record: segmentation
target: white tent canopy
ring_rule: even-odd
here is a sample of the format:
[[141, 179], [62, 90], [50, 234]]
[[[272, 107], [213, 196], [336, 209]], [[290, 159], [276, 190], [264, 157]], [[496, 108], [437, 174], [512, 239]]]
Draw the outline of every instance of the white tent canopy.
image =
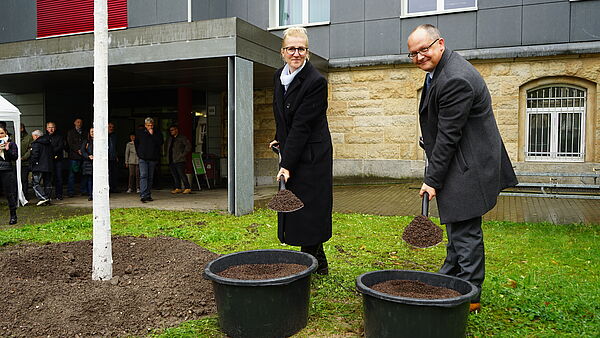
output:
[[20, 110], [4, 98], [5, 97], [0, 96], [0, 121], [5, 121], [7, 122], [12, 121], [14, 124], [14, 135], [13, 140], [19, 148], [18, 156], [20, 156], [16, 162], [17, 191], [18, 195], [18, 200], [21, 205], [25, 205], [28, 201], [26, 199], [24, 194], [22, 190], [21, 177], [21, 164], [20, 157], [21, 159], [20, 138]]

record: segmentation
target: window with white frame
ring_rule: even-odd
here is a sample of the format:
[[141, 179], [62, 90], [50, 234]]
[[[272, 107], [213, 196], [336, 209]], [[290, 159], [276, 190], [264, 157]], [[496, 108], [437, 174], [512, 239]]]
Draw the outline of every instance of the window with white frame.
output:
[[527, 91], [526, 112], [527, 116], [526, 125], [527, 140], [526, 149], [526, 160], [535, 161], [560, 161], [564, 162], [571, 161], [580, 162], [584, 161], [586, 101], [586, 90], [578, 87], [559, 85], [553, 85], [534, 89]]
[[270, 9], [271, 13], [270, 18], [271, 27], [283, 27], [297, 25], [305, 25], [324, 24], [329, 23], [330, 17], [330, 0], [270, 0]]
[[472, 10], [477, 10], [477, 0], [403, 0], [402, 12], [403, 16], [415, 16], [435, 14]]

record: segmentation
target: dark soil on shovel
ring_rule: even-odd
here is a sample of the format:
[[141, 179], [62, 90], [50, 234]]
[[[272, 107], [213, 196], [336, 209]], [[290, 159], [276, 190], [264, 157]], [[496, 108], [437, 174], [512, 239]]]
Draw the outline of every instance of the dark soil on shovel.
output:
[[416, 280], [389, 280], [372, 286], [371, 287], [372, 289], [377, 291], [395, 296], [401, 297], [423, 299], [442, 299], [458, 297], [462, 295], [458, 292], [449, 288], [433, 286]]
[[278, 278], [297, 274], [307, 269], [307, 266], [299, 264], [283, 263], [278, 263], [274, 264], [245, 264], [232, 266], [217, 274], [222, 277], [234, 279], [247, 280], [258, 280]]
[[151, 330], [176, 326], [186, 320], [197, 319], [216, 312], [211, 282], [202, 278], [204, 265], [219, 256], [191, 242], [165, 237], [154, 238], [116, 237], [112, 239], [113, 255], [113, 279], [109, 281], [92, 281], [92, 241], [84, 241], [38, 245], [17, 245], [0, 249], [0, 337], [36, 337], [143, 336]]
[[268, 207], [273, 210], [281, 212], [287, 212], [294, 211], [304, 206], [303, 202], [295, 195], [289, 190], [285, 189], [279, 191], [271, 200], [268, 204]]
[[425, 248], [437, 245], [443, 240], [443, 230], [434, 223], [428, 218], [422, 215], [419, 215], [413, 219], [409, 225], [405, 229], [402, 235], [403, 240], [414, 247]]

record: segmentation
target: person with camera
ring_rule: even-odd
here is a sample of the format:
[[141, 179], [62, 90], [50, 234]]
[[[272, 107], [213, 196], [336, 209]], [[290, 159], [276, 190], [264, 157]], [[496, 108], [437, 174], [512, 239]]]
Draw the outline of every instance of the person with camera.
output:
[[17, 207], [17, 185], [15, 171], [12, 163], [17, 160], [19, 155], [17, 145], [11, 140], [9, 138], [6, 128], [0, 127], [0, 180], [2, 183], [4, 194], [6, 195], [10, 212], [9, 224], [12, 225], [17, 223], [17, 215], [16, 211]]

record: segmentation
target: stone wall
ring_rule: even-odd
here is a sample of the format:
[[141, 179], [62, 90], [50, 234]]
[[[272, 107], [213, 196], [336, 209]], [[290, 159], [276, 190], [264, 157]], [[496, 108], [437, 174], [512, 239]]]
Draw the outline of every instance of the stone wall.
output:
[[[595, 94], [600, 91], [600, 54], [514, 59], [478, 60], [471, 61], [484, 78], [492, 95], [494, 113], [507, 150], [517, 169], [548, 171], [587, 171], [599, 166], [600, 158], [600, 114], [600, 95]], [[329, 84], [329, 101], [328, 118], [334, 145], [334, 175], [370, 175], [396, 177], [421, 176], [423, 171], [423, 155], [418, 145], [419, 130], [417, 108], [425, 73], [409, 64], [330, 69], [328, 76]], [[524, 161], [525, 131], [525, 98], [526, 90], [551, 83], [576, 85], [587, 89], [588, 101], [586, 127], [586, 158], [584, 163], [559, 164], [553, 163], [533, 163]], [[276, 157], [265, 146], [273, 137], [275, 129], [271, 103], [273, 90], [265, 89], [255, 91], [255, 156], [258, 162]]]

